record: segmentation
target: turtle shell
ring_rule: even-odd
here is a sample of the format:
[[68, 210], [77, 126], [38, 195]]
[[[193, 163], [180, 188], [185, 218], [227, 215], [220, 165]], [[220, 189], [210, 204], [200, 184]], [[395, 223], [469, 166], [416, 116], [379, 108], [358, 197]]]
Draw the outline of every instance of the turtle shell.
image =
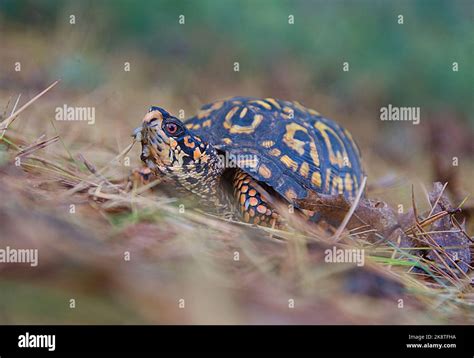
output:
[[292, 102], [269, 98], [263, 99], [243, 97], [237, 97], [222, 101], [219, 101], [203, 106], [198, 114], [185, 122], [187, 128], [235, 161], [238, 166], [257, 180], [271, 187], [289, 201], [305, 198], [310, 190], [325, 194], [343, 194], [347, 197], [353, 197], [359, 188], [363, 175], [359, 150], [349, 132], [333, 121], [323, 117], [314, 110], [306, 108], [297, 102]]

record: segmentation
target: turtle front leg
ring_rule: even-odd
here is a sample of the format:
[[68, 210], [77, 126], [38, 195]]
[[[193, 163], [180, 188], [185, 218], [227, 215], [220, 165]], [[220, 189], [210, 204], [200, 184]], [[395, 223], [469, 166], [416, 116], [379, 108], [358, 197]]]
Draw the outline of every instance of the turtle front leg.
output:
[[137, 188], [149, 184], [159, 178], [146, 166], [137, 168], [133, 169], [131, 173], [128, 178], [128, 182], [126, 187], [128, 191], [133, 188]]
[[283, 225], [281, 216], [278, 213], [272, 206], [265, 190], [248, 174], [238, 169], [234, 174], [232, 182], [234, 191], [233, 194], [237, 207], [243, 221], [249, 223], [270, 227], [280, 227]]

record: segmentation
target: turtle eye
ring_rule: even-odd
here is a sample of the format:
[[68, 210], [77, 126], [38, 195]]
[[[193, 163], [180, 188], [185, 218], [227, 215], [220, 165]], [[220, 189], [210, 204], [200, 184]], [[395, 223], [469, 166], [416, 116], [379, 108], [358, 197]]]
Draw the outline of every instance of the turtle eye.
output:
[[181, 126], [175, 122], [173, 121], [167, 121], [163, 126], [166, 133], [171, 136], [176, 136], [180, 134], [181, 134], [182, 130]]

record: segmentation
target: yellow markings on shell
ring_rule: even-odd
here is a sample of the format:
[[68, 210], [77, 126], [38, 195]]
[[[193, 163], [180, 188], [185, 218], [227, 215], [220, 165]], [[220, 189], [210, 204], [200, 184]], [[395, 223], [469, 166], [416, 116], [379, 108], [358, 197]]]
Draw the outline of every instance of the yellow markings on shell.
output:
[[338, 190], [339, 194], [345, 193], [344, 192], [344, 179], [342, 177], [338, 177]]
[[222, 138], [222, 140], [224, 143], [230, 145], [228, 144], [232, 144], [232, 140], [229, 138]]
[[313, 173], [311, 177], [311, 183], [315, 186], [319, 188], [321, 187], [322, 181], [321, 175], [320, 172], [313, 172]]
[[346, 156], [344, 156], [338, 151], [336, 154], [337, 161], [340, 168], [342, 168], [346, 166], [350, 167], [350, 161], [348, 160], [343, 159], [345, 158], [349, 158]]
[[305, 142], [294, 138], [295, 135], [297, 131], [302, 131], [307, 134], [307, 129], [300, 125], [296, 123], [289, 123], [291, 124], [286, 125], [286, 131], [283, 137], [283, 140], [286, 145], [297, 152], [299, 155], [303, 155], [305, 151], [304, 148]]
[[240, 117], [241, 119], [244, 118], [248, 111], [247, 107], [244, 107], [240, 113]]
[[270, 155], [277, 157], [281, 155], [281, 151], [277, 148], [274, 148], [269, 151]]
[[330, 183], [332, 172], [331, 174], [331, 169], [327, 168], [329, 169], [326, 169], [325, 183], [325, 187], [323, 188], [327, 191], [330, 191]]
[[317, 150], [316, 145], [312, 139], [311, 138], [310, 147], [310, 155], [312, 159], [315, 166], [319, 166], [320, 164], [319, 159], [319, 155]]
[[236, 112], [239, 108], [238, 106], [235, 106], [226, 114], [225, 119], [226, 122], [230, 122], [230, 121]]
[[[297, 152], [299, 155], [303, 155], [305, 152], [304, 145], [305, 147], [306, 142], [294, 138], [297, 131], [302, 131], [307, 134], [308, 133], [306, 128], [296, 123], [291, 123], [286, 126], [286, 131], [283, 140], [286, 145]], [[319, 166], [319, 157], [315, 142], [310, 137], [309, 147], [310, 145], [310, 155], [312, 159], [315, 166]]]
[[239, 108], [238, 106], [234, 106], [231, 110], [229, 110], [225, 117], [224, 123], [223, 124], [224, 128], [229, 129], [232, 127], [232, 118]]
[[283, 109], [283, 113], [281, 113], [281, 117], [282, 117], [286, 120], [290, 120], [294, 118], [295, 112], [294, 114], [294, 109], [291, 108], [287, 106], [286, 105]]
[[271, 110], [272, 108], [270, 104], [262, 100], [254, 100], [249, 102], [250, 103], [254, 103], [259, 105], [263, 107], [268, 110]]
[[297, 101], [294, 101], [292, 102], [294, 106], [304, 112], [308, 111], [307, 110], [307, 108], [302, 105], [302, 104]]
[[211, 120], [209, 119], [207, 120], [202, 123], [202, 127], [204, 128], [205, 127], [210, 127], [211, 125]]
[[303, 162], [300, 167], [299, 173], [305, 178], [307, 178], [309, 173], [309, 166], [307, 162]]
[[350, 174], [348, 173], [346, 173], [344, 181], [344, 186], [346, 190], [347, 191], [351, 192], [353, 189], [353, 181]]
[[198, 119], [202, 119], [209, 116], [211, 113], [221, 108], [223, 108], [222, 107], [224, 103], [223, 101], [219, 101], [214, 103], [207, 109], [199, 111], [198, 115], [197, 116]]
[[[328, 149], [329, 159], [332, 165], [342, 168], [344, 167], [344, 157], [348, 157], [344, 144], [340, 138], [335, 131], [323, 122], [318, 121], [313, 125], [319, 132], [322, 136]], [[332, 135], [340, 144], [344, 151], [343, 153], [338, 152], [334, 152], [330, 138]], [[349, 161], [347, 166], [351, 167], [351, 163]]]
[[286, 155], [285, 155], [280, 158], [280, 159], [283, 164], [287, 167], [291, 169], [296, 172], [298, 168], [298, 164], [288, 156]]
[[248, 134], [253, 133], [263, 120], [263, 116], [259, 114], [256, 114], [253, 119], [252, 123], [248, 126], [244, 126], [234, 125], [228, 128], [230, 133], [241, 134]]
[[267, 179], [271, 177], [272, 175], [271, 170], [264, 164], [260, 165], [260, 166], [258, 170], [258, 173], [263, 177]]
[[267, 141], [262, 141], [261, 144], [264, 148], [269, 148], [275, 145], [275, 142], [270, 140], [265, 140]]
[[194, 124], [189, 123], [184, 125], [186, 126], [187, 129], [192, 129], [193, 125]]
[[189, 129], [195, 129], [193, 130], [200, 129], [201, 125], [199, 124], [194, 124], [196, 125], [192, 126], [193, 127]]
[[288, 113], [286, 114], [294, 113], [294, 110], [290, 107], [286, 106], [283, 108], [283, 112]]
[[277, 101], [275, 99], [271, 98], [265, 98], [265, 102], [266, 101], [275, 107], [275, 108], [280, 109], [281, 109], [281, 107]]
[[313, 109], [309, 109], [308, 107], [307, 112], [310, 114], [316, 116], [321, 116], [321, 114], [317, 111]]
[[335, 193], [337, 193], [342, 194], [344, 191], [343, 180], [344, 179], [338, 176], [334, 176], [333, 181], [332, 189], [334, 189], [330, 192]]
[[223, 106], [224, 102], [225, 101], [219, 101], [215, 102], [215, 103], [211, 105], [210, 109], [214, 110], [218, 110], [219, 109]]

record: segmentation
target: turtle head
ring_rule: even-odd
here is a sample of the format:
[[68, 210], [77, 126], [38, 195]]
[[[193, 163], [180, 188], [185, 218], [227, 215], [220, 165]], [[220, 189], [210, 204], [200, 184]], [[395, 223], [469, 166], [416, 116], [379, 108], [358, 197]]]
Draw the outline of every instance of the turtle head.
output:
[[134, 135], [137, 140], [141, 141], [142, 147], [141, 159], [155, 174], [164, 176], [179, 185], [191, 191], [201, 190], [201, 185], [208, 185], [214, 179], [218, 178], [221, 170], [220, 165], [220, 159], [215, 149], [187, 128], [184, 123], [160, 107], [152, 106], [144, 118], [141, 126], [135, 130]]
[[197, 164], [197, 162], [204, 162], [208, 159], [207, 146], [199, 137], [192, 134], [179, 119], [171, 115], [165, 110], [159, 107], [152, 106], [144, 118], [141, 126], [135, 130], [135, 138], [141, 141], [142, 145], [141, 160], [153, 170], [155, 165], [161, 172], [165, 167], [184, 168]]

